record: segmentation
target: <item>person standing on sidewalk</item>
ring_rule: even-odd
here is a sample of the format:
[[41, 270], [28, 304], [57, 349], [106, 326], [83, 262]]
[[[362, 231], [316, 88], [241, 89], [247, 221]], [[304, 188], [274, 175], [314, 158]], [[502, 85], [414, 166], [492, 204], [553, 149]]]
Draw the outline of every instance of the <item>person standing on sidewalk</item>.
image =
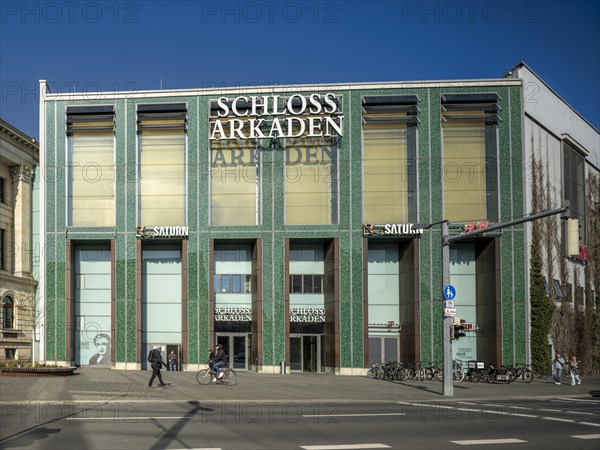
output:
[[165, 387], [167, 386], [162, 379], [160, 370], [163, 365], [167, 366], [162, 359], [160, 348], [157, 344], [150, 353], [149, 358], [153, 372], [148, 385], [151, 388], [155, 377], [158, 377], [160, 387]]
[[570, 369], [571, 381], [571, 385], [580, 384], [581, 384], [581, 379], [579, 375], [577, 373], [578, 366], [578, 362], [577, 358], [574, 354], [570, 359]]
[[562, 371], [565, 364], [565, 361], [563, 357], [557, 352], [553, 361], [553, 367], [552, 365], [555, 384], [559, 385], [562, 384]]
[[177, 369], [177, 357], [174, 352], [175, 351], [171, 351], [171, 352], [168, 356], [169, 367], [169, 371], [176, 371]]

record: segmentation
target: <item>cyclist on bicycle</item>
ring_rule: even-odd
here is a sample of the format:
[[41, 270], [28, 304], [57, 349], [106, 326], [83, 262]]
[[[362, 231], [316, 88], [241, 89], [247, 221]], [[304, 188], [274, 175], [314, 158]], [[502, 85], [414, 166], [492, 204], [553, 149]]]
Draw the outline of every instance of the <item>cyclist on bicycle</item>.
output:
[[210, 361], [212, 365], [212, 370], [215, 376], [211, 381], [215, 382], [223, 377], [223, 373], [220, 367], [224, 367], [227, 363], [227, 356], [225, 353], [221, 344], [217, 344], [214, 352], [211, 352]]

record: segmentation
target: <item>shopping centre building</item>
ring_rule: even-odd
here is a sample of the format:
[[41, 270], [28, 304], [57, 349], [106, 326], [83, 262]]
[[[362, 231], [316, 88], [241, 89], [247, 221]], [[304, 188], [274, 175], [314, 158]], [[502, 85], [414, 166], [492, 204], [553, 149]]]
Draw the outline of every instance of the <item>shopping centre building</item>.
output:
[[[363, 374], [370, 360], [441, 362], [443, 308], [441, 222], [447, 220], [451, 236], [521, 217], [530, 212], [524, 204], [525, 171], [523, 86], [521, 79], [399, 82], [69, 94], [50, 92], [46, 81], [40, 81], [40, 196], [42, 203], [39, 237], [44, 254], [40, 273], [41, 359], [62, 364], [106, 364], [118, 369], [145, 369], [148, 349], [155, 344], [178, 355], [180, 368], [191, 371], [206, 363], [208, 352], [217, 341], [223, 344], [235, 368], [264, 372], [305, 371]], [[522, 224], [463, 240], [450, 247], [450, 283], [456, 288], [455, 315], [465, 321], [467, 335], [453, 344], [454, 358], [501, 363], [522, 363], [528, 359], [528, 301], [527, 232]]]

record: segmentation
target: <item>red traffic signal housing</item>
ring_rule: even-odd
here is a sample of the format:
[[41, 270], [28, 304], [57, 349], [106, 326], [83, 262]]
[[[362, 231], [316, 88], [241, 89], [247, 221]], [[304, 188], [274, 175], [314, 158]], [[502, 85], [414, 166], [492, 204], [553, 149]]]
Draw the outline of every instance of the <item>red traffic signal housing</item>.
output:
[[464, 324], [465, 320], [460, 319], [460, 323], [459, 324], [455, 324], [453, 325], [452, 334], [452, 339], [457, 340], [462, 337], [465, 337], [466, 335], [464, 332], [466, 328]]

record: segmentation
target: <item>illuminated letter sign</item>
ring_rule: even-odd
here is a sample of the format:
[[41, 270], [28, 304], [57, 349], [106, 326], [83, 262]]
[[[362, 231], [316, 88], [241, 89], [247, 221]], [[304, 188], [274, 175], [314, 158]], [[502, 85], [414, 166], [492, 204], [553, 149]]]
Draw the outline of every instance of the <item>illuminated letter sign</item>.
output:
[[248, 307], [215, 307], [215, 312], [214, 321], [233, 321], [238, 322], [242, 321], [247, 322], [252, 320], [252, 308]]
[[186, 226], [152, 226], [154, 227], [137, 226], [136, 231], [136, 238], [187, 238], [189, 233], [189, 228]]
[[325, 312], [324, 308], [312, 307], [294, 307], [290, 309], [290, 322], [325, 322]]
[[[343, 130], [343, 117], [340, 110], [340, 99], [332, 93], [304, 95], [295, 94], [286, 99], [282, 97], [282, 105], [279, 104], [280, 95], [253, 97], [242, 96], [234, 98], [221, 97], [213, 101], [211, 124], [210, 140], [273, 138], [323, 137], [342, 136]], [[246, 117], [251, 119], [241, 120]]]
[[409, 223], [410, 224], [386, 224], [382, 225], [374, 224], [364, 224], [363, 229], [363, 235], [368, 236], [406, 236], [423, 234], [423, 228], [417, 227], [413, 224]]

